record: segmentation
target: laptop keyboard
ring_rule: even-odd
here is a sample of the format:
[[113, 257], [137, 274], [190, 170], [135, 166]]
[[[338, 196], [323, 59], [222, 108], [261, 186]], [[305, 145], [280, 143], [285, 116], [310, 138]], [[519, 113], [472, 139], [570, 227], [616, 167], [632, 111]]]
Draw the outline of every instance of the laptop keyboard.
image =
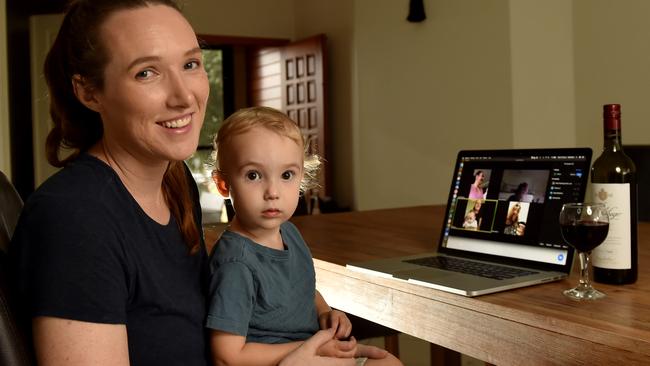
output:
[[435, 256], [406, 260], [405, 262], [418, 265], [459, 272], [499, 280], [509, 279], [534, 274], [538, 272], [521, 269], [501, 266], [493, 264], [465, 260], [451, 257]]

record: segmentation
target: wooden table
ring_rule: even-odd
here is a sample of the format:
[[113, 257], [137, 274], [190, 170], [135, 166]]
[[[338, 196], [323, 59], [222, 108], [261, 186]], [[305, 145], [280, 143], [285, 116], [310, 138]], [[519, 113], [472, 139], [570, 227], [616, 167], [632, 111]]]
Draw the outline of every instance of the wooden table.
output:
[[639, 228], [639, 280], [635, 285], [617, 286], [595, 285], [607, 294], [607, 298], [594, 302], [574, 302], [564, 297], [560, 292], [577, 284], [577, 273], [562, 281], [473, 298], [469, 298], [419, 286], [351, 271], [344, 267], [349, 262], [419, 253], [434, 248], [439, 236], [444, 208], [439, 206], [417, 207], [296, 217], [292, 220], [298, 227], [312, 250], [317, 274], [317, 287], [331, 306], [439, 345], [497, 365], [559, 364], [612, 365], [650, 364], [650, 275], [647, 269], [650, 264], [650, 223], [640, 223]]

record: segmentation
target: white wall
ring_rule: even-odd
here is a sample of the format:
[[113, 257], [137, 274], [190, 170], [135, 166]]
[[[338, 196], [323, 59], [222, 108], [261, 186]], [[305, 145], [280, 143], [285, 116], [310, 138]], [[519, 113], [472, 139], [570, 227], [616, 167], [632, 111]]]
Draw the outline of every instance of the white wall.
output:
[[197, 33], [209, 33], [221, 35], [279, 38], [294, 38], [294, 0], [274, 0], [270, 1], [246, 0], [229, 1], [225, 0], [184, 0], [183, 12], [191, 22]]
[[577, 143], [581, 145], [592, 146], [596, 157], [602, 149], [602, 104], [620, 103], [622, 107], [622, 135], [624, 144], [650, 144], [650, 0], [574, 0], [575, 46], [575, 70]]
[[363, 209], [441, 203], [446, 202], [454, 162], [458, 149], [509, 147], [513, 145], [512, 121], [508, 0], [425, 0], [427, 19], [421, 23], [406, 23], [408, 2], [389, 0], [355, 0], [354, 40], [356, 60], [354, 75], [356, 94], [356, 121], [358, 133], [354, 148], [358, 154], [356, 197], [356, 208]]
[[534, 147], [569, 147], [576, 145], [573, 40], [573, 23], [572, 2], [564, 0], [511, 0], [510, 5], [510, 31], [514, 146], [523, 148]]
[[7, 64], [7, 45], [6, 22], [6, 0], [0, 0], [0, 171], [4, 172], [7, 177], [11, 178], [10, 146], [9, 115], [8, 83]]

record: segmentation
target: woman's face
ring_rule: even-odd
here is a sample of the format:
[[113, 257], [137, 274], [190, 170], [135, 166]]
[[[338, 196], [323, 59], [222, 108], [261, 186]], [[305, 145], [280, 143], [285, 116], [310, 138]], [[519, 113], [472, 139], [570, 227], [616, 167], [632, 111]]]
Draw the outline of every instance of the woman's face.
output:
[[194, 31], [182, 15], [174, 9], [162, 4], [134, 9], [122, 10], [110, 15], [101, 27], [101, 39], [108, 52], [109, 60], [104, 73], [104, 88], [94, 93], [104, 126], [103, 141], [113, 154], [122, 153], [142, 160], [154, 162], [186, 159], [195, 151], [204, 117], [209, 90], [207, 75], [203, 66], [202, 57]]
[[479, 172], [475, 177], [475, 183], [482, 183], [484, 179], [484, 174], [483, 172]]

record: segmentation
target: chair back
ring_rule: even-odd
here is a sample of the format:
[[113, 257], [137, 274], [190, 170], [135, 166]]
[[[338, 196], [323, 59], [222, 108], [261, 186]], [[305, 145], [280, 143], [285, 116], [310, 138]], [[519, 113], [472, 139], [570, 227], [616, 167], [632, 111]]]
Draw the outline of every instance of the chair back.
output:
[[10, 240], [16, 225], [23, 203], [20, 197], [13, 186], [2, 172], [0, 172], [0, 365], [7, 366], [27, 366], [33, 364], [33, 359], [29, 350], [31, 349], [26, 341], [25, 334], [19, 327], [20, 323], [16, 317], [16, 313], [11, 307], [13, 300], [8, 275], [8, 251]]
[[623, 148], [625, 153], [632, 159], [635, 165], [637, 173], [637, 197], [638, 207], [637, 209], [639, 221], [650, 221], [650, 210], [647, 208], [650, 207], [650, 190], [644, 189], [650, 185], [650, 145], [625, 145]]
[[18, 220], [19, 215], [23, 205], [22, 200], [12, 184], [2, 172], [0, 172], [0, 251], [6, 254], [8, 250], [10, 240]]

